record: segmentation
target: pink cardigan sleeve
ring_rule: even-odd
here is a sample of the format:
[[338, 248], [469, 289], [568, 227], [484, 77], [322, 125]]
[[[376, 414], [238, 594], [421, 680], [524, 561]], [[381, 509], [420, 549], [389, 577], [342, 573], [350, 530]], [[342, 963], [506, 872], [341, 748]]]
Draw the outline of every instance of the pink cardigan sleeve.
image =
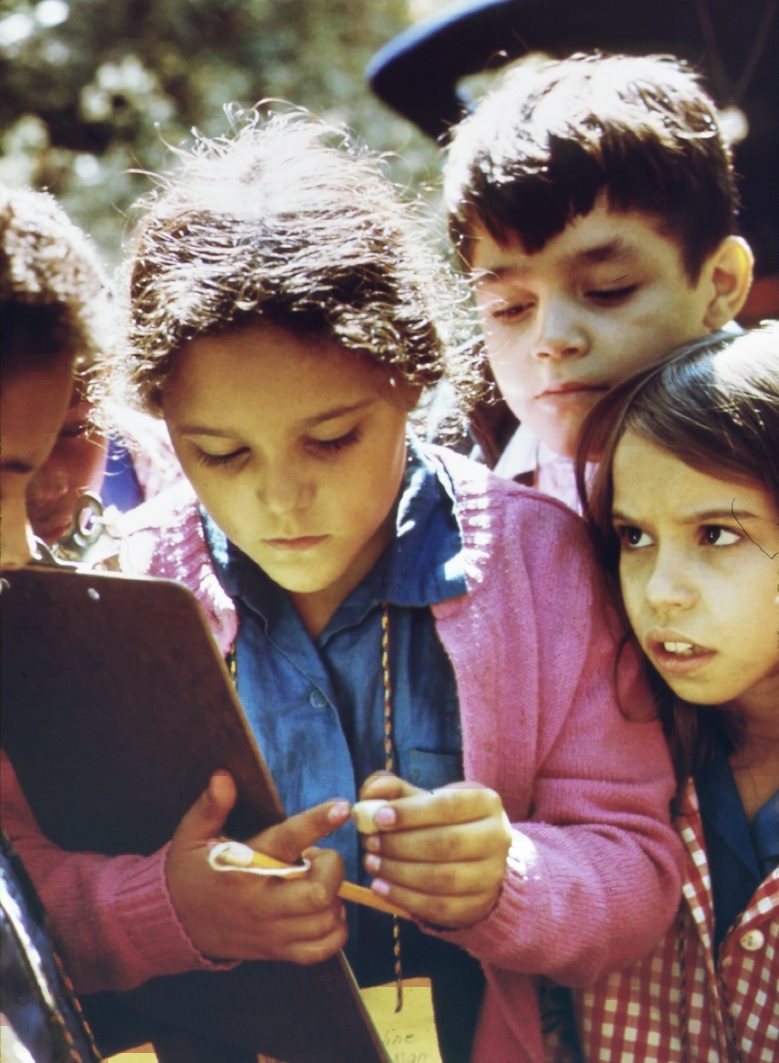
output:
[[645, 955], [669, 926], [679, 902], [681, 849], [668, 817], [674, 785], [669, 756], [636, 655], [628, 645], [619, 650], [623, 632], [604, 596], [582, 522], [557, 502], [490, 478], [472, 498], [460, 488], [459, 503], [465, 543], [470, 553], [469, 594], [436, 608], [439, 633], [455, 667], [462, 712], [465, 776], [498, 790], [515, 830], [501, 896], [490, 917], [470, 929], [444, 934], [494, 969], [547, 976], [570, 985], [582, 984]]
[[148, 857], [133, 855], [109, 857], [94, 853], [72, 853], [60, 849], [43, 836], [6, 755], [0, 751], [0, 774], [3, 829], [23, 862], [47, 912], [50, 929], [78, 993], [87, 993], [105, 989], [127, 990], [155, 976], [198, 969], [217, 970], [226, 966], [212, 963], [196, 950], [180, 922], [170, 899], [165, 878], [166, 847]]

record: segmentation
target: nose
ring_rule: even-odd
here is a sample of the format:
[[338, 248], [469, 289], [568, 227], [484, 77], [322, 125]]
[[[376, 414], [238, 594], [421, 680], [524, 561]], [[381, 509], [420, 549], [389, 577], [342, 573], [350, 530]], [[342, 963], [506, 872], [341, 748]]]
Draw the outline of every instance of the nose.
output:
[[42, 466], [33, 478], [28, 486], [27, 493], [27, 501], [29, 506], [33, 511], [49, 505], [65, 497], [69, 490], [69, 479], [66, 469], [58, 462], [49, 461]]
[[668, 553], [665, 557], [660, 552], [646, 582], [644, 594], [647, 604], [658, 614], [668, 614], [689, 609], [694, 605], [698, 597], [693, 576], [683, 559], [677, 554]]
[[583, 327], [578, 318], [575, 307], [565, 298], [554, 296], [539, 304], [536, 311], [536, 332], [534, 344], [534, 356], [538, 359], [562, 359], [581, 356], [588, 351], [588, 341]]
[[314, 495], [313, 483], [291, 462], [270, 463], [262, 470], [256, 492], [261, 503], [272, 515], [283, 516], [297, 513], [307, 508]]

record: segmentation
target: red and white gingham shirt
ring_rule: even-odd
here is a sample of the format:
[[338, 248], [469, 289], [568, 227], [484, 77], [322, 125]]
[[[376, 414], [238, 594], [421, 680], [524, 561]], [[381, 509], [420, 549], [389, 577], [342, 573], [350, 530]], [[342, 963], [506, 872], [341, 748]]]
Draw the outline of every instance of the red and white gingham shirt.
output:
[[634, 966], [603, 978], [595, 987], [578, 993], [579, 1028], [585, 1059], [592, 1063], [772, 1063], [779, 1061], [779, 869], [775, 869], [761, 884], [723, 942], [715, 962], [713, 897], [698, 801], [693, 782], [689, 780], [683, 796], [683, 812], [675, 821], [685, 846], [686, 864], [682, 903], [675, 923], [649, 956]]

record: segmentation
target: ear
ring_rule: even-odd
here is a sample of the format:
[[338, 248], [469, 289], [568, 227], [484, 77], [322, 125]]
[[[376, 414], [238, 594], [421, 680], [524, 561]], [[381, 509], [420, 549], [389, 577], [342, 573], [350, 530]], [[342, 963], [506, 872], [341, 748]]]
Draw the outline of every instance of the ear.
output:
[[711, 297], [705, 308], [704, 325], [711, 331], [717, 330], [736, 317], [744, 305], [752, 283], [753, 267], [753, 254], [747, 242], [741, 237], [727, 236], [704, 264], [701, 281], [705, 283], [711, 292]]

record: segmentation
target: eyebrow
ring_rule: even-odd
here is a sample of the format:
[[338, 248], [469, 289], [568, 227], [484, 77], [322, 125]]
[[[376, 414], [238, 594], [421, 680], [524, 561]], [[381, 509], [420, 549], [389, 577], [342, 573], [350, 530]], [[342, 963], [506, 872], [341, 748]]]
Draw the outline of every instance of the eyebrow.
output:
[[[312, 428], [324, 423], [362, 410], [373, 404], [377, 399], [370, 397], [355, 403], [337, 406], [299, 421], [298, 428]], [[234, 437], [238, 434], [230, 430], [229, 426], [221, 427], [193, 424], [185, 424], [178, 427], [178, 432], [183, 435], [191, 435], [230, 438]]]
[[[761, 519], [759, 515], [747, 510], [739, 510], [733, 507], [717, 508], [691, 513], [683, 519], [683, 523], [689, 524], [706, 523], [721, 520], [731, 520], [744, 521]], [[640, 519], [626, 514], [615, 508], [612, 512], [612, 520], [627, 523], [635, 522], [641, 523]]]
[[[624, 238], [618, 236], [602, 243], [580, 249], [565, 256], [565, 263], [570, 266], [597, 264], [608, 262], [628, 262], [637, 259], [641, 250], [632, 243], [626, 242]], [[513, 275], [522, 276], [532, 271], [532, 267], [510, 263], [493, 267], [487, 267], [474, 272], [473, 283], [477, 285], [502, 280]]]
[[636, 245], [629, 243], [622, 237], [617, 237], [598, 245], [580, 250], [569, 256], [572, 262], [583, 261], [596, 264], [606, 261], [625, 261], [637, 258], [639, 254], [639, 249]]

